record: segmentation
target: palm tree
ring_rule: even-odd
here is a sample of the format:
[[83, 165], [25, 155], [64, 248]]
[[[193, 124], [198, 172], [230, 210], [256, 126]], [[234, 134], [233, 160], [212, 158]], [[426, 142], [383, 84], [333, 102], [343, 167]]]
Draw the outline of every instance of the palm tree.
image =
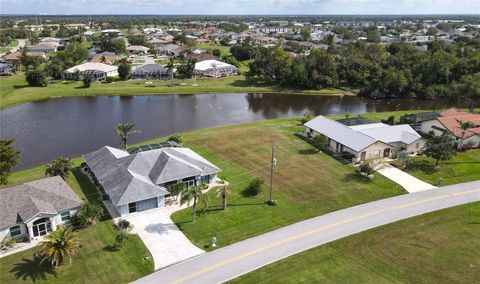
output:
[[123, 145], [125, 150], [127, 149], [127, 139], [129, 135], [140, 132], [140, 131], [135, 129], [135, 125], [131, 123], [119, 123], [114, 131], [121, 137]]
[[192, 222], [194, 221], [195, 217], [197, 202], [199, 199], [204, 198], [204, 196], [201, 187], [197, 186], [190, 186], [192, 187], [187, 187], [183, 190], [181, 194], [180, 205], [184, 205], [183, 204], [188, 202], [189, 203], [193, 198], [192, 215]]
[[460, 144], [460, 148], [464, 147], [463, 146], [464, 140], [464, 136], [467, 130], [471, 128], [475, 128], [475, 124], [473, 122], [469, 121], [463, 121], [461, 120], [457, 122], [459, 123], [461, 130], [462, 128], [462, 135]]
[[216, 190], [217, 194], [217, 196], [222, 198], [222, 210], [226, 210], [227, 208], [227, 197], [230, 193], [230, 191], [227, 186], [222, 186], [224, 187], [221, 187]]
[[97, 220], [103, 215], [104, 211], [103, 207], [97, 202], [93, 203], [87, 202], [82, 207], [79, 213], [79, 217], [82, 224], [83, 225], [87, 225], [94, 224], [96, 220]]
[[100, 63], [107, 63], [107, 57], [104, 55], [103, 54], [100, 58]]
[[46, 260], [49, 260], [51, 264], [57, 267], [66, 259], [68, 259], [70, 264], [72, 256], [78, 251], [79, 247], [79, 239], [77, 233], [73, 232], [71, 227], [58, 226], [56, 230], [47, 235], [41, 245], [41, 250], [40, 252], [43, 256], [42, 262]]
[[166, 67], [169, 71], [171, 79], [173, 80], [173, 69], [175, 65], [174, 62], [174, 60], [171, 56], [169, 59], [168, 65], [167, 63]]
[[59, 157], [50, 164], [48, 164], [45, 170], [45, 175], [50, 176], [58, 176], [62, 177], [62, 179], [66, 180], [73, 169], [73, 165], [70, 159], [66, 157]]

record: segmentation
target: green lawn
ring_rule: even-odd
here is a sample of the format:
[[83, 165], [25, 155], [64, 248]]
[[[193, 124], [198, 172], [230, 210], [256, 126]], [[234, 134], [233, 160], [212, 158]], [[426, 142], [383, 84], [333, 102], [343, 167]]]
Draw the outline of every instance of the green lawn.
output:
[[450, 283], [478, 283], [480, 276], [480, 202], [470, 204], [439, 211], [405, 220], [360, 233], [295, 255], [261, 268], [234, 280], [229, 283]]
[[230, 46], [226, 46], [215, 44], [198, 44], [197, 47], [206, 51], [212, 51], [215, 49], [216, 49], [220, 50], [221, 54], [221, 57], [225, 55], [228, 56], [232, 55], [230, 51]]
[[253, 92], [272, 93], [276, 92], [291, 93], [320, 94], [352, 94], [350, 91], [337, 89], [305, 90], [283, 88], [263, 83], [256, 80], [248, 80], [242, 75], [216, 79], [210, 78], [197, 78], [197, 86], [192, 86], [193, 82], [191, 79], [185, 80], [181, 80], [165, 81], [159, 80], [147, 85], [144, 80], [139, 80], [117, 81], [113, 83], [98, 82], [94, 82], [90, 88], [84, 88], [82, 82], [66, 81], [54, 81], [46, 87], [31, 87], [26, 83], [23, 72], [12, 76], [5, 77], [0, 77], [0, 108], [4, 108], [31, 101], [40, 100], [50, 98], [72, 96], [120, 95], [169, 94], [219, 93], [246, 93]]
[[[209, 193], [210, 207], [199, 215], [195, 221], [191, 223], [191, 209], [186, 209], [174, 214], [172, 219], [193, 243], [202, 248], [209, 243], [212, 236], [216, 235], [220, 247], [290, 224], [309, 218], [351, 206], [404, 193], [403, 189], [380, 175], [371, 182], [359, 177], [354, 167], [349, 164], [343, 164], [324, 153], [319, 153], [309, 144], [294, 135], [303, 130], [296, 119], [277, 119], [198, 131], [184, 135], [187, 146], [192, 148], [220, 167], [224, 171], [220, 174], [231, 183], [229, 200], [230, 206], [227, 211], [219, 210], [221, 200], [213, 191]], [[269, 173], [270, 150], [274, 142], [278, 147], [277, 155], [278, 163], [275, 172], [273, 193], [280, 206], [271, 207], [265, 204], [267, 197], [267, 185], [261, 195], [256, 197], [244, 197], [242, 193], [252, 178], [258, 177], [268, 181]]]
[[[139, 237], [131, 234], [125, 246], [118, 250], [112, 250], [111, 245], [115, 242], [116, 231], [107, 212], [102, 219], [95, 225], [79, 231], [81, 246], [78, 254], [74, 256], [71, 267], [67, 264], [53, 270], [48, 264], [39, 265], [39, 259], [32, 257], [38, 248], [26, 250], [0, 259], [0, 283], [75, 283], [127, 283], [153, 272], [153, 264], [150, 254]], [[81, 173], [78, 166], [82, 160], [76, 158], [74, 174], [69, 179], [69, 184], [83, 200], [96, 201], [100, 197], [89, 179]], [[33, 169], [14, 173], [10, 179], [11, 183], [18, 183], [43, 177], [43, 167], [38, 167]], [[150, 257], [147, 261], [143, 257]]]
[[439, 168], [434, 168], [434, 160], [425, 156], [423, 156], [412, 158], [411, 164], [404, 170], [410, 174], [426, 182], [436, 185], [441, 177], [443, 180], [442, 185], [452, 184], [476, 180], [480, 179], [480, 149], [473, 149], [465, 152], [458, 152], [451, 160], [440, 162]]

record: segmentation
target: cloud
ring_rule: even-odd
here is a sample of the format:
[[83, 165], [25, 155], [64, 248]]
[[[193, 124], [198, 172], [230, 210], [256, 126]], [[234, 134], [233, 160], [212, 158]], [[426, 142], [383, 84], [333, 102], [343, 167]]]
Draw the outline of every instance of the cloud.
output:
[[8, 14], [40, 13], [53, 14], [197, 14], [310, 14], [446, 14], [480, 14], [480, 0], [465, 0], [461, 1], [443, 0], [319, 0], [0, 0], [1, 13]]

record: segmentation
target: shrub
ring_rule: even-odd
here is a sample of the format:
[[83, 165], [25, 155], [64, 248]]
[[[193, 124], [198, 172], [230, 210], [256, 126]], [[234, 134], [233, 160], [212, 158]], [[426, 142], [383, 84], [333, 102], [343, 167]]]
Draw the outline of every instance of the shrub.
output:
[[349, 152], [342, 152], [341, 155], [341, 157], [348, 160], [352, 160], [355, 156], [355, 155]]
[[41, 71], [35, 70], [33, 70], [26, 73], [26, 80], [30, 86], [41, 87], [42, 87], [46, 86], [48, 82], [46, 73]]
[[127, 63], [121, 63], [118, 67], [118, 72], [120, 80], [124, 81], [129, 79], [131, 72], [131, 66]]
[[83, 77], [83, 81], [82, 79], [84, 87], [87, 88], [91, 87], [91, 85], [93, 81], [93, 75], [91, 74], [84, 74]]
[[250, 196], [255, 196], [261, 193], [264, 182], [262, 179], [256, 178], [252, 180], [248, 186], [244, 191], [245, 195]]
[[374, 173], [375, 170], [374, 169], [370, 161], [364, 161], [360, 164], [359, 168], [360, 172], [366, 174], [366, 175], [370, 175]]
[[220, 57], [221, 53], [222, 52], [218, 49], [214, 49], [213, 51], [212, 49], [212, 55], [219, 57]]
[[179, 144], [180, 146], [183, 142], [183, 137], [181, 135], [177, 134], [172, 134], [174, 135], [169, 136], [167, 140], [167, 141], [171, 141]]
[[314, 136], [313, 140], [315, 145], [318, 147], [323, 148], [327, 147], [329, 142], [328, 143], [328, 138], [324, 135], [321, 134], [319, 135]]
[[3, 243], [10, 245], [12, 245], [16, 244], [16, 240], [14, 238], [8, 237], [9, 238], [5, 238], [3, 241]]
[[202, 184], [203, 189], [207, 189], [209, 185], [209, 184], [205, 182], [203, 183]]
[[132, 226], [131, 223], [127, 220], [123, 219], [119, 219], [118, 223], [117, 224], [119, 229], [124, 230], [129, 230], [133, 228], [133, 224]]
[[112, 83], [114, 80], [114, 78], [112, 77], [106, 77], [106, 82], [108, 83]]
[[124, 245], [128, 239], [128, 235], [127, 234], [123, 232], [120, 232], [116, 235], [115, 240], [114, 247], [116, 248], [120, 247]]

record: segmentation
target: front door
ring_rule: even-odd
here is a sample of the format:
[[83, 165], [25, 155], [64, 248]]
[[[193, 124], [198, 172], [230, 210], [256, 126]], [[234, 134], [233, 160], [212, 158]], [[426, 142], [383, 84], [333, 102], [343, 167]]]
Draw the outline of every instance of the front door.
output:
[[384, 150], [383, 157], [390, 157], [390, 155], [391, 149], [389, 148], [385, 148]]
[[361, 152], [361, 155], [360, 160], [365, 160], [366, 158], [366, 152], [364, 151], [365, 152]]
[[33, 232], [33, 236], [36, 237], [43, 236], [47, 234], [47, 233], [51, 231], [51, 224], [49, 218], [41, 218], [43, 219], [36, 220], [33, 224], [32, 228]]

